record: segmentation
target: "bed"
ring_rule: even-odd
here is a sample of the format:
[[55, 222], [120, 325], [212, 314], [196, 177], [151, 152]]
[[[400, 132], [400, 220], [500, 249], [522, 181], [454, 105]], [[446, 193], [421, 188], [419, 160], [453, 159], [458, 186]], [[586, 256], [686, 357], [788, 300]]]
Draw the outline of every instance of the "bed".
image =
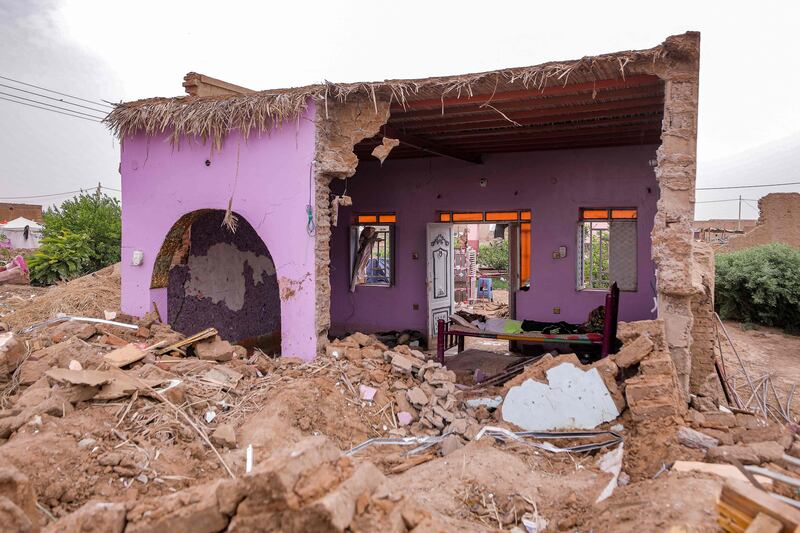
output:
[[447, 321], [440, 319], [437, 323], [437, 359], [439, 363], [444, 364], [444, 352], [455, 345], [459, 353], [464, 350], [464, 338], [473, 337], [513, 341], [532, 344], [566, 344], [600, 346], [600, 357], [608, 356], [615, 348], [618, 316], [619, 290], [615, 282], [609, 290], [605, 298], [605, 311], [602, 333], [549, 334], [535, 331], [520, 333], [504, 333], [481, 330], [476, 327], [456, 323], [452, 318]]

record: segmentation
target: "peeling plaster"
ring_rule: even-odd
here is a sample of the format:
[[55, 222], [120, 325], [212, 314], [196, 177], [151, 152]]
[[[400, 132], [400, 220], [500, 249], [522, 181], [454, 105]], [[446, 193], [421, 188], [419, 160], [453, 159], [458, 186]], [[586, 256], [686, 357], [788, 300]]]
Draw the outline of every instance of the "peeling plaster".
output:
[[244, 275], [244, 267], [245, 263], [249, 264], [253, 272], [253, 281], [255, 285], [266, 283], [266, 276], [275, 276], [276, 272], [273, 261], [267, 256], [261, 256], [251, 252], [242, 251], [232, 244], [226, 243], [217, 243], [210, 246], [206, 255], [202, 256], [189, 255], [188, 264], [190, 275], [185, 284], [186, 295], [201, 298], [209, 298], [214, 303], [223, 302], [231, 311], [238, 311], [243, 308], [246, 289], [246, 281]]

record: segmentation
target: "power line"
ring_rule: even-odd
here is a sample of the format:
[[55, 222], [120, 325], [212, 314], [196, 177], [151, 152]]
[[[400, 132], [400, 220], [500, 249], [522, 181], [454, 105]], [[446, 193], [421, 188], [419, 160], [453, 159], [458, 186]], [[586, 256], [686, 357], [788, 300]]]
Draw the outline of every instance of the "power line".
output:
[[102, 122], [101, 120], [97, 120], [70, 113], [67, 113], [48, 108], [30, 104], [7, 98], [0, 96], [0, 100], [3, 100], [34, 108], [52, 112], [68, 116], [98, 123]]
[[[33, 199], [54, 197], [67, 195], [81, 193], [97, 189], [97, 186], [93, 186], [77, 190], [58, 193], [49, 194], [41, 195], [23, 196], [9, 197], [0, 197], [0, 200], [12, 200]], [[99, 188], [117, 192], [121, 192], [120, 190], [102, 186]]]
[[46, 91], [55, 94], [68, 97], [70, 98], [88, 103], [92, 103], [96, 105], [103, 105], [112, 108], [115, 106], [102, 102], [94, 102], [94, 101], [55, 91], [50, 89], [11, 78], [3, 76], [0, 76], [0, 79], [2, 79]]
[[[724, 202], [737, 201], [737, 202], [741, 199], [737, 198], [732, 198], [730, 199], [715, 200], [703, 201], [698, 201], [694, 202], [697, 204], [708, 203], [719, 203]], [[747, 199], [750, 201], [756, 201], [758, 200]]]
[[80, 111], [74, 110], [35, 100], [0, 91], [0, 95], [11, 97], [41, 105], [48, 106], [75, 114], [83, 115], [100, 120], [101, 120], [105, 117], [100, 117]]
[[0, 84], [0, 87], [3, 87], [17, 91], [29, 94], [56, 101], [61, 102], [65, 104], [74, 106], [94, 111], [100, 113], [107, 113], [107, 111], [67, 101], [62, 98], [57, 98], [41, 94], [34, 91], [30, 91], [23, 89], [4, 84]]
[[788, 182], [786, 183], [763, 184], [755, 185], [726, 186], [722, 187], [714, 187], [696, 188], [697, 191], [704, 190], [719, 190], [736, 189], [751, 188], [772, 187], [781, 186], [796, 185], [800, 185], [800, 182]]

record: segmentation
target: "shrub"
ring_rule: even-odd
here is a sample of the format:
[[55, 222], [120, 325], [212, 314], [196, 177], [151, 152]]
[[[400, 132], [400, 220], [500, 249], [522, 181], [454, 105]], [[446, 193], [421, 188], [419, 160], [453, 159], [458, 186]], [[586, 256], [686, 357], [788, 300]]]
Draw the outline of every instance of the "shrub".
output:
[[[120, 260], [121, 238], [121, 208], [118, 200], [104, 194], [82, 194], [62, 203], [60, 207], [49, 208], [43, 215], [42, 247], [30, 258], [38, 266], [37, 270], [31, 269], [31, 281], [38, 284], [48, 284], [61, 279], [71, 279], [103, 268]], [[68, 258], [67, 253], [79, 254]]]
[[722, 318], [754, 323], [783, 328], [790, 331], [800, 331], [800, 251], [783, 244], [770, 244], [735, 252], [717, 254], [716, 259], [715, 304]]
[[477, 261], [480, 266], [485, 268], [501, 270], [508, 270], [509, 266], [508, 244], [508, 240], [499, 240], [493, 242], [480, 244], [478, 254]]
[[41, 238], [41, 247], [28, 260], [31, 282], [38, 285], [48, 285], [60, 281], [66, 281], [83, 275], [92, 262], [93, 251], [89, 235], [84, 233], [74, 233], [68, 230], [64, 230], [59, 234]]

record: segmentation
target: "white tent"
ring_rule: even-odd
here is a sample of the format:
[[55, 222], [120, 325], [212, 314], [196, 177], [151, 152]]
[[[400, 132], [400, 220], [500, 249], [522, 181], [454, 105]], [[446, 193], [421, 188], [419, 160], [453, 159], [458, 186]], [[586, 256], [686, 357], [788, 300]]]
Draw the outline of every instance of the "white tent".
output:
[[38, 248], [41, 235], [42, 226], [38, 223], [32, 220], [23, 217], [19, 217], [4, 224], [0, 224], [0, 246], [29, 249]]

